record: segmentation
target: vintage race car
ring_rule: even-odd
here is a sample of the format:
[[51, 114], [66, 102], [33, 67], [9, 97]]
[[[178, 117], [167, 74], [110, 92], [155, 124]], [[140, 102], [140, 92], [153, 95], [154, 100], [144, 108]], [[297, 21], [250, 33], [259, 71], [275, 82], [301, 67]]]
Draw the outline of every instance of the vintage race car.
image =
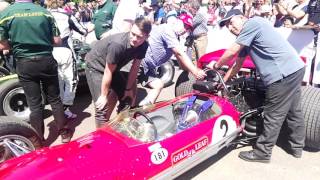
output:
[[27, 177], [31, 179], [58, 179], [60, 178], [85, 179], [171, 179], [178, 176], [184, 172], [215, 154], [221, 149], [232, 144], [231, 142], [237, 138], [241, 132], [243, 128], [240, 123], [240, 114], [234, 106], [226, 99], [208, 94], [196, 93], [191, 93], [165, 102], [161, 102], [156, 104], [141, 108], [123, 111], [108, 125], [67, 144], [44, 148], [27, 154], [20, 157], [3, 162], [0, 166], [0, 179], [21, 179]]
[[[21, 179], [27, 177], [31, 179], [56, 179], [60, 178], [85, 179], [171, 179], [176, 177], [217, 153], [224, 147], [233, 146], [238, 139], [245, 140], [256, 138], [261, 128], [263, 116], [263, 87], [254, 72], [254, 65], [248, 60], [244, 67], [250, 70], [241, 75], [230, 84], [224, 84], [220, 73], [216, 71], [208, 71], [207, 81], [196, 82], [189, 73], [183, 72], [179, 77], [176, 84], [176, 98], [163, 102], [139, 108], [123, 111], [107, 125], [67, 144], [44, 148], [22, 155], [30, 150], [19, 141], [10, 141], [9, 137], [0, 138], [1, 146], [10, 152], [19, 157], [5, 161], [0, 164], [0, 179]], [[307, 125], [306, 131], [307, 135], [306, 144], [313, 148], [320, 149], [320, 125], [318, 109], [320, 100], [320, 93], [319, 89], [307, 87], [303, 89], [302, 103]], [[220, 57], [223, 50], [219, 50], [208, 54], [201, 58], [199, 66], [203, 66], [207, 63]], [[196, 91], [190, 93], [193, 87]], [[219, 84], [223, 86], [222, 91]]]

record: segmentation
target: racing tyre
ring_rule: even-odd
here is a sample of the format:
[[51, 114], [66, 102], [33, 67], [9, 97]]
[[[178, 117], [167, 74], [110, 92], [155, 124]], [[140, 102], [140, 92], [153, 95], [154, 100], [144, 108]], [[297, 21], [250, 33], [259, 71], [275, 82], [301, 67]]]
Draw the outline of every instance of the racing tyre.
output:
[[167, 63], [162, 64], [158, 70], [158, 72], [160, 76], [160, 78], [164, 84], [164, 87], [166, 87], [170, 86], [173, 82], [174, 74], [175, 74], [175, 70], [173, 62], [170, 60], [166, 62]]
[[192, 85], [196, 82], [196, 80], [192, 74], [187, 71], [183, 71], [179, 76], [176, 83], [175, 88], [175, 95], [176, 97], [192, 92], [193, 89]]
[[320, 89], [317, 88], [304, 86], [302, 88], [301, 107], [302, 105], [303, 116], [305, 121], [306, 131], [306, 136], [305, 143], [306, 147], [317, 149], [319, 150], [320, 148], [320, 113], [319, 109], [320, 105]]
[[10, 74], [10, 72], [5, 68], [0, 66], [0, 77], [6, 76]]
[[15, 79], [10, 79], [2, 83], [0, 87], [0, 115], [6, 115], [15, 120], [27, 120], [29, 117], [30, 112], [26, 99], [24, 92], [17, 78], [13, 78]]
[[[0, 164], [6, 160], [7, 160], [15, 156], [5, 143], [10, 143], [12, 148], [16, 151], [15, 152], [21, 155], [30, 151], [32, 151], [41, 147], [42, 147], [41, 140], [37, 133], [36, 132], [30, 125], [23, 121], [19, 121], [10, 119], [9, 117], [1, 116], [0, 117]], [[22, 150], [22, 149], [15, 147], [21, 147], [25, 150], [27, 150], [27, 152]]]

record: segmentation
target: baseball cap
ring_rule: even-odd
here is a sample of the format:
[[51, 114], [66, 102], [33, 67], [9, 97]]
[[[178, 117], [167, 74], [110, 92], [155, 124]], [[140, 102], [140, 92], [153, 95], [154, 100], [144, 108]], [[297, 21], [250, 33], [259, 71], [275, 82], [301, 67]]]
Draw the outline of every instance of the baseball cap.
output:
[[192, 28], [193, 24], [193, 20], [192, 16], [189, 15], [184, 13], [185, 14], [181, 14], [179, 17], [179, 18], [188, 28]]
[[238, 9], [232, 9], [228, 11], [225, 17], [218, 22], [219, 26], [222, 27], [224, 26], [226, 22], [230, 20], [233, 16], [239, 15], [243, 15], [243, 13]]

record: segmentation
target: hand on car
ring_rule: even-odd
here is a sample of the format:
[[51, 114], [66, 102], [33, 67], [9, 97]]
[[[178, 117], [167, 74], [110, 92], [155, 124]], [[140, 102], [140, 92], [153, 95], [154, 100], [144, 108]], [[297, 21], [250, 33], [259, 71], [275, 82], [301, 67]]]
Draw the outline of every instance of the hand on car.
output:
[[210, 69], [217, 70], [217, 67], [216, 69], [215, 65], [217, 62], [216, 61], [212, 61], [207, 65], [205, 66]]
[[205, 79], [203, 78], [206, 77], [206, 72], [204, 70], [197, 68], [196, 72], [193, 74], [197, 80]]
[[102, 95], [101, 94], [95, 103], [96, 108], [99, 110], [101, 110], [106, 106], [107, 102], [107, 96]]

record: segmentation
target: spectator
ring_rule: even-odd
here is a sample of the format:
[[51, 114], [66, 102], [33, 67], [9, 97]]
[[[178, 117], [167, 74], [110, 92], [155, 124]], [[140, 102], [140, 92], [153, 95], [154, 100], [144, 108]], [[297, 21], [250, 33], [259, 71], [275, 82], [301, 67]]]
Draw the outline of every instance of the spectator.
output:
[[216, 13], [218, 9], [217, 2], [216, 4], [215, 0], [210, 0], [208, 3], [208, 8], [207, 6], [208, 12], [207, 11], [208, 15], [208, 25], [216, 25], [217, 21], [217, 13]]
[[85, 25], [91, 21], [92, 16], [92, 12], [87, 6], [87, 4], [83, 3], [79, 3], [79, 10], [80, 22], [81, 22]]
[[306, 24], [308, 19], [306, 13], [307, 15], [308, 0], [296, 0], [297, 4], [295, 5], [291, 5], [288, 3], [282, 0], [280, 0], [275, 6], [277, 7], [279, 12], [283, 15], [288, 15], [294, 18], [294, 25], [297, 26], [302, 26]]
[[204, 12], [199, 11], [200, 9], [200, 4], [198, 0], [192, 0], [188, 3], [190, 3], [190, 10], [189, 8], [190, 13], [194, 16], [193, 21], [193, 28], [192, 35], [194, 39], [193, 50], [192, 55], [192, 59], [197, 61], [198, 59], [196, 58], [199, 58], [206, 53], [206, 50], [208, 42], [208, 38], [207, 31], [208, 33], [207, 20], [208, 22], [206, 15], [202, 13]]
[[114, 18], [112, 24], [112, 29], [102, 35], [103, 38], [108, 37], [108, 36], [113, 34], [123, 32], [129, 32], [135, 20], [138, 16], [137, 17], [139, 10], [139, 0], [121, 0], [119, 3], [117, 10], [115, 13]]
[[[85, 36], [89, 33], [76, 19], [73, 15], [69, 14], [62, 9], [62, 2], [58, 0], [47, 0], [47, 6], [49, 10], [56, 20], [58, 28], [61, 33], [60, 36], [62, 40], [62, 47], [68, 48], [72, 52], [71, 61], [69, 58], [69, 51], [62, 48], [56, 48], [54, 51], [54, 56], [57, 57], [58, 64], [60, 92], [60, 96], [62, 100], [64, 107], [64, 111], [66, 118], [70, 118], [72, 119], [77, 117], [77, 115], [71, 112], [70, 108], [73, 104], [75, 96], [77, 83], [78, 81], [76, 63], [76, 56], [73, 47], [72, 32], [73, 30]], [[61, 56], [61, 54], [66, 56]]]
[[113, 0], [97, 0], [98, 4], [99, 4], [98, 8], [94, 13], [93, 17], [93, 21], [95, 28], [95, 33], [96, 37], [98, 40], [101, 39], [101, 35], [105, 32], [110, 30], [112, 27], [112, 23], [116, 10], [117, 7]]
[[304, 146], [305, 130], [304, 121], [300, 105], [301, 91], [301, 83], [305, 72], [304, 64], [295, 50], [271, 25], [268, 21], [260, 17], [247, 18], [238, 10], [230, 10], [224, 19], [219, 22], [220, 27], [226, 25], [230, 32], [237, 36], [236, 42], [228, 48], [216, 63], [212, 62], [207, 67], [218, 69], [232, 59], [235, 55], [239, 54], [234, 66], [225, 75], [224, 80], [227, 81], [240, 70], [246, 56], [249, 55], [256, 66], [262, 80], [266, 86], [264, 113], [264, 124], [262, 133], [257, 140], [253, 150], [240, 152], [239, 157], [245, 161], [256, 162], [270, 162], [272, 150], [276, 142], [281, 128], [284, 121], [287, 120], [288, 126], [290, 134], [288, 139], [290, 152], [294, 157], [299, 158], [302, 156], [302, 150]]
[[179, 36], [183, 34], [192, 27], [192, 18], [185, 14], [184, 14], [179, 17], [183, 20], [177, 19], [170, 24], [162, 24], [153, 28], [151, 32], [148, 40], [149, 44], [146, 54], [146, 56], [141, 63], [143, 68], [143, 86], [148, 86], [152, 89], [148, 93], [147, 97], [139, 103], [139, 107], [148, 104], [153, 104], [156, 100], [161, 91], [164, 86], [164, 84], [156, 73], [156, 69], [162, 64], [168, 61], [172, 56], [174, 54], [178, 61], [198, 79], [202, 79], [205, 75], [204, 71], [197, 68], [192, 62], [184, 51], [179, 42]]
[[154, 14], [154, 23], [158, 25], [158, 24], [162, 24], [163, 23], [166, 16], [166, 13], [163, 7], [161, 7], [157, 1], [154, 1], [151, 5], [151, 6], [153, 9], [155, 13]]
[[[151, 30], [151, 22], [146, 20], [143, 18], [136, 19], [134, 24], [129, 32], [125, 32], [112, 35], [100, 40], [94, 44], [90, 52], [88, 52], [85, 58], [87, 65], [86, 74], [87, 80], [94, 104], [96, 112], [95, 111], [96, 126], [100, 127], [108, 121], [115, 106], [118, 100], [120, 100], [120, 106], [117, 111], [120, 111], [123, 104], [128, 100], [128, 105], [133, 105], [135, 96], [137, 74], [141, 60], [144, 58], [148, 45], [146, 40]], [[130, 71], [127, 71], [126, 67], [130, 67]], [[130, 61], [133, 64], [130, 66]]]
[[12, 48], [13, 54], [16, 60], [16, 68], [19, 80], [24, 90], [28, 104], [30, 108], [30, 124], [36, 130], [40, 137], [44, 138], [44, 122], [41, 92], [44, 92], [51, 106], [53, 115], [63, 143], [70, 142], [73, 133], [66, 127], [66, 120], [64, 116], [63, 107], [59, 94], [59, 86], [57, 68], [57, 63], [52, 56], [53, 45], [58, 45], [61, 41], [56, 23], [52, 15], [45, 9], [40, 6], [33, 4], [31, 0], [17, 0], [14, 4], [5, 9], [1, 14], [0, 21], [0, 49], [7, 49]]

